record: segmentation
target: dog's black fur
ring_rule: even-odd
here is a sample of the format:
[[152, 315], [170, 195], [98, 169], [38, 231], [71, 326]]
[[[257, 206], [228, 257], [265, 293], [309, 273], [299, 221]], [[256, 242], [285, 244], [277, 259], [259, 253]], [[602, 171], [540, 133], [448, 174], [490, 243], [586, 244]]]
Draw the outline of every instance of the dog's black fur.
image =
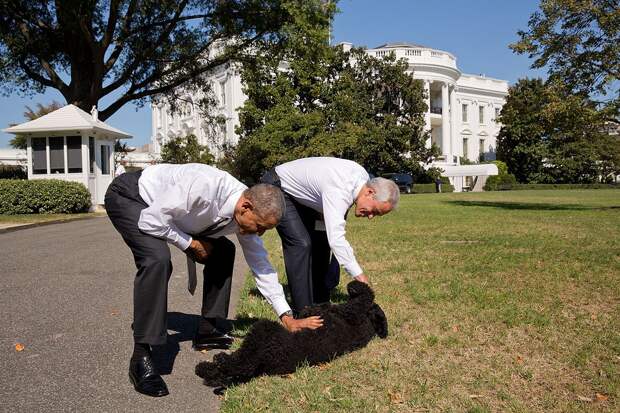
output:
[[325, 304], [304, 308], [299, 317], [321, 316], [324, 322], [323, 326], [315, 330], [305, 330], [295, 333], [290, 333], [279, 323], [268, 320], [260, 320], [253, 325], [239, 349], [231, 354], [221, 353], [216, 355], [213, 362], [201, 362], [196, 367], [196, 374], [203, 379], [205, 385], [218, 388], [225, 388], [235, 384], [246, 382], [259, 375], [282, 375], [292, 373], [302, 364], [314, 365], [329, 361], [339, 356], [363, 347], [376, 335], [382, 338], [387, 337], [388, 329], [387, 320], [383, 311], [374, 301], [374, 294], [368, 285], [358, 281], [353, 281], [348, 284], [349, 301], [339, 305]]

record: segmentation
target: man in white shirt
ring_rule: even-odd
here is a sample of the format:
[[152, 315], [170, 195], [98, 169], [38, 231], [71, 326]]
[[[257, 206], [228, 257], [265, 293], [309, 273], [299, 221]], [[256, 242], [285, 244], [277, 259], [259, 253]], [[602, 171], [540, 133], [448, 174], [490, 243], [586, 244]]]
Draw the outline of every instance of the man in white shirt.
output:
[[[258, 289], [274, 309], [287, 329], [294, 331], [304, 328], [318, 328], [323, 322], [317, 317], [297, 320], [292, 317], [276, 272], [273, 268], [259, 236], [277, 224], [284, 210], [284, 199], [280, 190], [270, 185], [258, 185], [249, 189], [229, 174], [212, 167], [200, 164], [172, 165], [161, 164], [148, 167], [143, 171], [122, 174], [112, 182], [106, 194], [105, 205], [108, 216], [131, 250], [138, 270], [134, 283], [134, 320], [132, 325], [134, 337], [134, 352], [130, 361], [129, 375], [136, 391], [155, 397], [168, 395], [168, 390], [161, 376], [156, 372], [151, 359], [150, 346], [166, 344], [167, 290], [172, 267], [169, 243], [184, 251], [191, 260], [190, 271], [194, 260], [205, 264], [202, 315], [193, 345], [196, 350], [229, 347], [233, 339], [216, 328], [216, 319], [227, 317], [235, 252], [235, 244], [224, 235], [236, 234], [247, 261], [255, 276]], [[188, 287], [192, 293], [195, 288], [195, 272], [189, 271], [190, 281]]]
[[393, 181], [382, 178], [371, 179], [363, 167], [350, 160], [326, 157], [300, 159], [279, 165], [263, 176], [263, 182], [280, 186], [285, 195], [286, 203], [285, 214], [276, 228], [282, 240], [286, 271], [293, 302], [292, 307], [296, 312], [312, 304], [329, 301], [330, 291], [338, 284], [337, 275], [333, 281], [326, 278], [330, 270], [330, 249], [336, 261], [344, 267], [350, 276], [364, 282], [368, 282], [368, 278], [356, 260], [353, 250], [345, 237], [346, 212], [355, 204], [355, 216], [371, 218], [389, 213], [397, 206], [400, 194], [397, 186]]

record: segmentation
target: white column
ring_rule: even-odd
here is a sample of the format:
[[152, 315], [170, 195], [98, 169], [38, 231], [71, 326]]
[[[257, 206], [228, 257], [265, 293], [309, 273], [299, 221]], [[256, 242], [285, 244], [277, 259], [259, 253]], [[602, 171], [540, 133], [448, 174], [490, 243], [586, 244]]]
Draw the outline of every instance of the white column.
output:
[[449, 159], [450, 132], [449, 109], [449, 99], [448, 84], [443, 82], [442, 87], [442, 135], [441, 152], [447, 162]]
[[450, 97], [451, 119], [450, 132], [451, 130], [450, 139], [450, 162], [454, 161], [453, 160], [453, 155], [457, 155], [458, 149], [457, 151], [458, 145], [457, 146], [458, 139], [458, 131], [460, 130], [458, 118], [458, 113], [459, 113], [457, 105], [458, 105], [456, 97], [456, 85], [452, 86], [450, 89]]
[[429, 133], [429, 137], [426, 141], [425, 146], [430, 149], [432, 142], [431, 136], [430, 134], [432, 129], [431, 122], [431, 114], [430, 110], [431, 110], [430, 88], [431, 80], [424, 80], [424, 89], [426, 96], [425, 100], [427, 105], [427, 110], [424, 117], [425, 124], [425, 128]]

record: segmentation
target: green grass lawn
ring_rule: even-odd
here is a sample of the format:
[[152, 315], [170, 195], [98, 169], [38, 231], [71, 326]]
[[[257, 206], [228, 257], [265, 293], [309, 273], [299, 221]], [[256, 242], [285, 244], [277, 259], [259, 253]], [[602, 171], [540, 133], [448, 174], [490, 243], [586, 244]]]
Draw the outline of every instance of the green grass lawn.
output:
[[68, 220], [93, 216], [105, 216], [105, 213], [79, 213], [77, 214], [33, 214], [11, 215], [0, 214], [0, 226], [16, 225], [25, 224], [37, 223], [60, 220]]
[[[403, 196], [398, 211], [372, 221], [349, 218], [348, 237], [377, 294], [377, 299], [390, 321], [390, 336], [385, 340], [375, 339], [365, 348], [320, 367], [304, 367], [288, 377], [264, 377], [228, 390], [223, 399], [223, 412], [254, 411], [285, 412], [448, 411], [459, 412], [596, 411], [620, 411], [620, 190], [573, 190], [413, 195]], [[243, 335], [254, 318], [274, 316], [269, 306], [253, 292], [254, 284], [250, 276], [238, 308], [237, 334]], [[275, 265], [282, 271], [282, 254], [277, 234], [272, 230], [264, 237]], [[343, 272], [340, 291], [349, 279]]]

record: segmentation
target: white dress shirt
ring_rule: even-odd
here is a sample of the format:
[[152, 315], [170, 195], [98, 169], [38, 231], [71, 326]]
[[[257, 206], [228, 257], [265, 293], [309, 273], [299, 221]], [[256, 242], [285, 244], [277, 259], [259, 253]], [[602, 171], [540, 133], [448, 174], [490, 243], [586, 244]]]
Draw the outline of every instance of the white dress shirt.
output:
[[214, 224], [223, 220], [230, 221], [211, 237], [215, 237], [236, 234], [247, 262], [254, 274], [259, 291], [272, 306], [278, 315], [290, 310], [276, 272], [269, 261], [267, 253], [259, 236], [255, 234], [241, 235], [234, 217], [234, 209], [243, 192], [247, 187], [228, 173], [203, 164], [190, 164], [178, 165], [160, 164], [145, 168], [138, 182], [140, 195], [149, 206], [141, 211], [138, 227], [142, 232], [165, 240], [183, 250], [188, 248], [192, 240], [191, 234], [198, 234]]
[[334, 255], [350, 276], [354, 277], [363, 273], [361, 268], [356, 259], [352, 248], [345, 237], [345, 214], [352, 205], [363, 186], [369, 180], [369, 176], [363, 167], [352, 161], [343, 159], [326, 157], [315, 157], [295, 160], [276, 167], [276, 172], [281, 182], [282, 190], [291, 196], [301, 204], [317, 211], [323, 213], [328, 241]]

